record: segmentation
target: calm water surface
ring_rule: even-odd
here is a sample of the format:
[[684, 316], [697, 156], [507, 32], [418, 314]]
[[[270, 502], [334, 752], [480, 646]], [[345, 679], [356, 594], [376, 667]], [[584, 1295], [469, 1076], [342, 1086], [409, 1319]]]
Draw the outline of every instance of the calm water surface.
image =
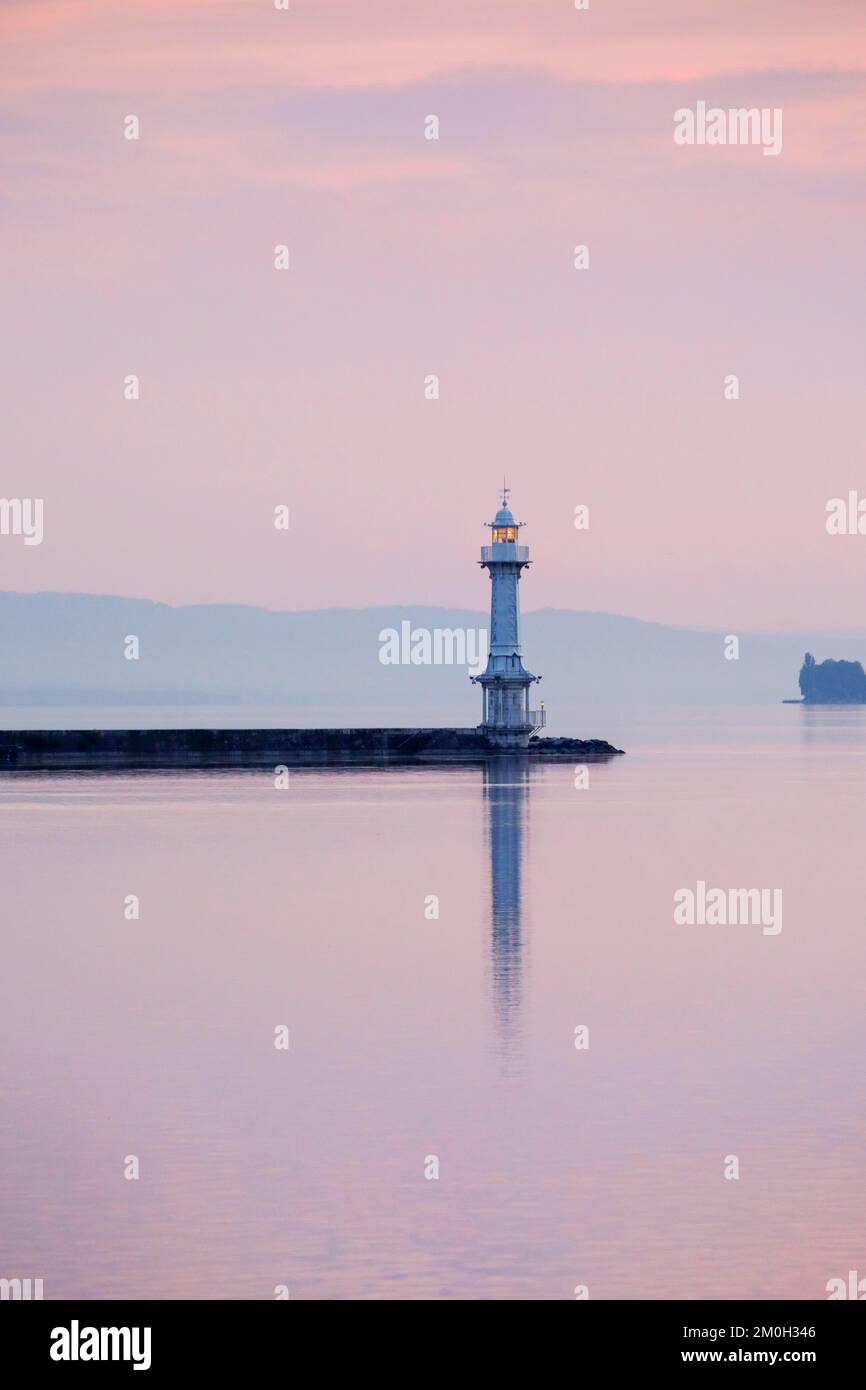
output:
[[[628, 756], [590, 770], [590, 789], [576, 790], [572, 764], [441, 767], [294, 772], [285, 791], [267, 773], [103, 776], [4, 775], [0, 780], [3, 895], [0, 1046], [4, 1099], [0, 1121], [0, 1276], [44, 1278], [46, 1297], [271, 1298], [280, 1283], [296, 1298], [569, 1298], [584, 1283], [593, 1298], [824, 1298], [827, 1279], [866, 1268], [866, 888], [862, 864], [866, 798], [866, 710], [776, 708], [759, 710], [609, 711], [579, 726], [626, 746]], [[783, 930], [773, 938], [756, 926], [675, 926], [673, 892], [701, 878], [712, 886], [782, 888]], [[124, 920], [126, 895], [140, 896], [140, 921]], [[274, 1028], [289, 1025], [290, 1051], [274, 1049]], [[740, 1181], [723, 1179], [726, 1155], [739, 1157]], [[439, 1157], [440, 1180], [424, 1180], [426, 1156]], [[124, 1179], [124, 1159], [139, 1158], [140, 1181]], [[574, 1049], [576, 1026], [589, 1027], [589, 1050]], [[438, 895], [439, 920], [425, 918], [425, 898]]]

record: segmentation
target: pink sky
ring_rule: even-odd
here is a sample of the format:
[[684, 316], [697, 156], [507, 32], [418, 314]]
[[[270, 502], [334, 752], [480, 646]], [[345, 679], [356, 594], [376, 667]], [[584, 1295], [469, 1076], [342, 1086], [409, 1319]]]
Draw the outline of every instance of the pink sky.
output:
[[[866, 487], [864, 431], [866, 184], [866, 9], [861, 0], [631, 0], [574, 11], [572, 0], [294, 0], [287, 14], [267, 0], [5, 1], [0, 12], [5, 305], [3, 496], [45, 498], [45, 541], [38, 547], [0, 536], [0, 587], [130, 594], [172, 602], [237, 601], [283, 608], [425, 602], [483, 607], [489, 591], [474, 562], [504, 472], [537, 561], [524, 582], [523, 605], [605, 609], [658, 620], [746, 628], [866, 625], [866, 538], [826, 535], [825, 501]], [[673, 111], [697, 103], [783, 109], [783, 153], [673, 145]], [[274, 244], [290, 245], [291, 271], [273, 270]], [[572, 269], [574, 244], [590, 245], [590, 271]], [[126, 374], [141, 376], [142, 400], [123, 401]], [[290, 532], [272, 529], [276, 504], [291, 506]], [[590, 532], [573, 530], [575, 504], [590, 506]], [[740, 375], [741, 400], [723, 400], [726, 374]], [[121, 138], [128, 113], [142, 121], [138, 143]], [[424, 400], [426, 374], [441, 377], [441, 400]], [[424, 140], [426, 115], [439, 116], [441, 140]]]

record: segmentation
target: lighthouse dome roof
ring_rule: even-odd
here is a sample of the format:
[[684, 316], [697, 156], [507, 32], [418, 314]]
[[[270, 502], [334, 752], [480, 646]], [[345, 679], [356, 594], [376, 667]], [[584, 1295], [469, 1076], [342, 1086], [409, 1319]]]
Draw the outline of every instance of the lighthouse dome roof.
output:
[[502, 506], [497, 513], [493, 525], [514, 525], [514, 520], [513, 514], [507, 506]]

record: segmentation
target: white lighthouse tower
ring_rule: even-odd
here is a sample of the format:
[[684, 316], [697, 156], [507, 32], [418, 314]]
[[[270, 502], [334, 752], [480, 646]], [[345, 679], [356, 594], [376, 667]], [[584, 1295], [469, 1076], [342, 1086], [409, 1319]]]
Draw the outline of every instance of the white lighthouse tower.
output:
[[483, 718], [480, 728], [492, 746], [505, 749], [526, 748], [531, 737], [545, 722], [545, 709], [531, 710], [529, 704], [529, 687], [541, 678], [533, 675], [524, 668], [521, 658], [518, 585], [522, 572], [530, 563], [528, 547], [518, 544], [521, 523], [516, 523], [508, 504], [509, 489], [503, 485], [501, 506], [491, 526], [491, 544], [481, 547], [480, 565], [489, 571], [491, 582], [491, 607], [489, 657], [485, 673], [471, 679], [483, 687]]

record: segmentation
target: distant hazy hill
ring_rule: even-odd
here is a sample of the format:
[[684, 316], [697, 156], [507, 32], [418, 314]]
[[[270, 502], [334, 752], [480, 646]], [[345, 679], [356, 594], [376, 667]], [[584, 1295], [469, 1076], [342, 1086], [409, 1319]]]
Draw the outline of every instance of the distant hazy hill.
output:
[[[284, 703], [302, 705], [466, 705], [468, 682], [465, 667], [381, 665], [379, 632], [408, 620], [414, 628], [488, 627], [486, 613], [418, 607], [279, 612], [234, 605], [173, 607], [148, 601], [84, 595], [0, 593], [1, 704]], [[776, 701], [796, 694], [798, 671], [806, 646], [824, 656], [856, 660], [866, 657], [866, 634], [740, 635], [740, 660], [724, 659], [724, 633], [671, 627], [608, 614], [545, 609], [524, 616], [524, 650], [527, 667], [545, 678], [538, 694], [552, 703], [688, 703]], [[123, 639], [132, 633], [140, 639], [140, 661], [124, 660]]]

